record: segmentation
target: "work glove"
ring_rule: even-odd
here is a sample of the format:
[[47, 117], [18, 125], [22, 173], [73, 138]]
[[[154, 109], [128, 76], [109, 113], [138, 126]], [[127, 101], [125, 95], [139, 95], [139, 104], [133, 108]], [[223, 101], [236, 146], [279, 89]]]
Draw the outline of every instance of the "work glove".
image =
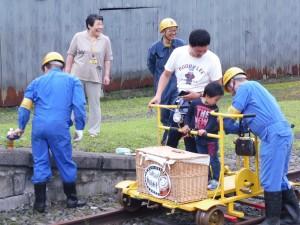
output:
[[74, 142], [78, 142], [81, 141], [81, 140], [83, 136], [83, 130], [75, 130], [75, 134], [73, 140], [74, 138]]
[[7, 133], [7, 139], [11, 140], [11, 141], [19, 139], [22, 135], [24, 131], [18, 128], [14, 130], [15, 129], [11, 128], [10, 129]]

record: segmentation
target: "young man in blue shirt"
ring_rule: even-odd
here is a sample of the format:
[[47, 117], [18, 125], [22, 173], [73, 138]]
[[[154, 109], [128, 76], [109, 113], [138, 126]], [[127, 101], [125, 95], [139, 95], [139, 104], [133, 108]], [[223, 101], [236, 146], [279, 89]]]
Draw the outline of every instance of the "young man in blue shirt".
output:
[[[154, 90], [156, 93], [158, 84], [160, 77], [164, 70], [164, 66], [169, 58], [169, 57], [175, 48], [182, 46], [185, 44], [183, 40], [176, 38], [178, 26], [175, 20], [171, 18], [165, 18], [160, 22], [159, 29], [160, 33], [162, 34], [162, 38], [154, 43], [152, 45], [148, 50], [147, 63], [148, 68], [153, 76], [154, 86]], [[165, 89], [162, 95], [161, 104], [169, 105], [173, 104], [178, 94], [177, 91], [177, 86], [176, 77], [172, 76]], [[167, 109], [161, 109], [161, 121], [164, 125], [168, 125], [170, 115], [170, 111]], [[166, 138], [167, 134], [165, 131], [162, 142], [163, 144]]]
[[287, 178], [288, 167], [293, 141], [293, 133], [290, 125], [281, 110], [276, 100], [262, 85], [255, 81], [248, 81], [246, 73], [241, 69], [237, 67], [232, 67], [226, 71], [223, 77], [223, 82], [225, 90], [233, 95], [232, 104], [229, 109], [230, 113], [255, 114], [254, 118], [245, 119], [248, 126], [254, 134], [258, 136], [261, 140], [260, 149], [260, 181], [264, 190], [266, 218], [261, 225], [296, 225], [300, 224], [300, 212], [297, 198]]

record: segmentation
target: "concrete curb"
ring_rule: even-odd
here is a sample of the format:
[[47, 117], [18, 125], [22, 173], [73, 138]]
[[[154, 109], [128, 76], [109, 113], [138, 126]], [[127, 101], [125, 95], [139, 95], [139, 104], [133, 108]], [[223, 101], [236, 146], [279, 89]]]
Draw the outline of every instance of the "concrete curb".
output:
[[[135, 170], [135, 157], [133, 156], [122, 155], [118, 155], [110, 153], [100, 153], [77, 151], [73, 151], [73, 158], [77, 165], [78, 169], [89, 169], [112, 170]], [[18, 148], [11, 151], [5, 150], [7, 149], [0, 148], [0, 166], [19, 166], [32, 167], [33, 163], [31, 149], [27, 148]], [[56, 168], [56, 166], [52, 158], [52, 168]]]

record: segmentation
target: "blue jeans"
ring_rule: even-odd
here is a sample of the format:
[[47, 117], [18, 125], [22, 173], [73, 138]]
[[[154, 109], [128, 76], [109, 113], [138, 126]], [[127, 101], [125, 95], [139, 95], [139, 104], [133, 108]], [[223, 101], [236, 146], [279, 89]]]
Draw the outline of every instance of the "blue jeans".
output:
[[220, 172], [220, 162], [218, 156], [218, 142], [206, 142], [206, 143], [202, 140], [200, 138], [196, 137], [196, 142], [197, 152], [201, 154], [209, 154], [210, 158], [210, 165], [211, 169], [209, 171], [209, 179], [214, 179], [218, 181], [219, 180]]

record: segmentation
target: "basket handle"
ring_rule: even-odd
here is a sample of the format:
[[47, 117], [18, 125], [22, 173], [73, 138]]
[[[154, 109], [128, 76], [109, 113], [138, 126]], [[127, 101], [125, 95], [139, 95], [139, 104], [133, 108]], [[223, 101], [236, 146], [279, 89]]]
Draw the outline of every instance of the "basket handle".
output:
[[185, 151], [176, 149], [172, 149], [171, 151], [176, 153], [185, 154]]

